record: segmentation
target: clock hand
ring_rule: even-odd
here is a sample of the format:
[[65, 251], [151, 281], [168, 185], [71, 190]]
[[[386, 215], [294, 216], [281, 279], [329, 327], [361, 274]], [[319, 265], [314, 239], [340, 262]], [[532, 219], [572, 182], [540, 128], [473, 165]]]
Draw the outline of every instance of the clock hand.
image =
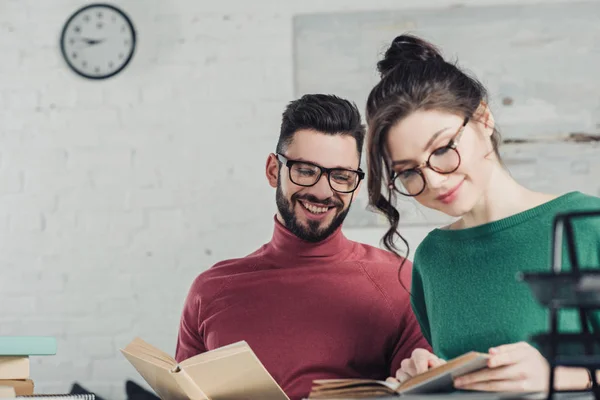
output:
[[97, 39], [79, 38], [83, 41], [89, 45], [95, 45], [101, 43], [107, 39]]

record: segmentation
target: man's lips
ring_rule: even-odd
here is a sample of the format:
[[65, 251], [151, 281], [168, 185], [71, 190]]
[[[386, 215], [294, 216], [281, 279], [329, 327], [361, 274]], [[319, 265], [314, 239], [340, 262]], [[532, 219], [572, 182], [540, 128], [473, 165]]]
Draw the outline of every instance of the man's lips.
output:
[[301, 198], [296, 200], [298, 201], [300, 207], [304, 212], [309, 219], [317, 220], [321, 220], [335, 213], [335, 209], [339, 207], [337, 204], [330, 202], [325, 203], [312, 201], [304, 198]]
[[342, 205], [337, 203], [327, 202], [326, 203], [307, 199], [303, 198], [297, 198], [296, 200], [305, 204], [317, 207], [326, 207], [328, 208], [339, 207]]

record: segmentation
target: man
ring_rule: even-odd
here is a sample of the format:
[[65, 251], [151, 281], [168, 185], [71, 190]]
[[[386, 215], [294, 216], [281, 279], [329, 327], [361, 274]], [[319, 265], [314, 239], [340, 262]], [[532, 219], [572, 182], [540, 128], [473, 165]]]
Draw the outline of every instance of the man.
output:
[[[402, 261], [390, 252], [348, 240], [340, 230], [364, 176], [359, 167], [365, 131], [356, 106], [338, 96], [308, 95], [290, 103], [284, 113], [276, 153], [268, 156], [265, 172], [269, 183], [276, 190], [277, 212], [272, 240], [244, 258], [222, 261], [198, 276], [191, 287], [183, 310], [176, 352], [177, 361], [241, 340], [246, 341], [273, 377], [291, 399], [299, 399], [308, 395], [314, 379], [345, 378], [363, 378], [384, 379], [395, 374], [402, 359], [409, 358], [414, 348], [430, 348], [423, 336], [411, 310], [409, 295], [398, 280], [398, 269]], [[410, 287], [411, 264], [407, 261], [402, 269], [403, 286]]]

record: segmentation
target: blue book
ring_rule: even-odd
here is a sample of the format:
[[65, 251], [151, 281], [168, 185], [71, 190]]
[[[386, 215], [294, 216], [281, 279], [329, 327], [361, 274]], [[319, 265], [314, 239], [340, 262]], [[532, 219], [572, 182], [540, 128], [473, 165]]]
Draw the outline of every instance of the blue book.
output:
[[57, 350], [57, 345], [55, 337], [33, 336], [0, 336], [0, 356], [40, 356], [55, 355]]

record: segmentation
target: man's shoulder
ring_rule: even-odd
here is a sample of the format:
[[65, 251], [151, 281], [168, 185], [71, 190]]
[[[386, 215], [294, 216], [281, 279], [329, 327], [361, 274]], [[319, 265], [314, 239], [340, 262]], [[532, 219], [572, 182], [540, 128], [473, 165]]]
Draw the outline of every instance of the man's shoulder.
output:
[[243, 257], [225, 259], [217, 262], [204, 271], [199, 273], [193, 281], [191, 290], [200, 293], [207, 292], [211, 287], [220, 286], [229, 278], [233, 276], [251, 271], [256, 262], [260, 259], [264, 246]]
[[412, 261], [403, 256], [386, 249], [359, 242], [354, 242], [358, 247], [356, 254], [356, 261], [360, 263], [364, 270], [371, 278], [377, 282], [389, 283], [391, 278], [396, 285], [401, 275], [403, 281], [410, 279], [412, 268]]
[[386, 249], [362, 243], [356, 243], [359, 247], [357, 253], [356, 262], [360, 265], [364, 274], [367, 279], [377, 290], [382, 296], [383, 300], [382, 304], [386, 304], [392, 311], [396, 318], [400, 318], [409, 308], [410, 301], [409, 294], [411, 285], [412, 269], [412, 264], [411, 260]]
[[[389, 250], [364, 243], [354, 241], [355, 246], [357, 247], [356, 256], [359, 261], [369, 263], [376, 265], [397, 264], [402, 263], [405, 257], [396, 254]], [[410, 260], [406, 260], [407, 264]]]

